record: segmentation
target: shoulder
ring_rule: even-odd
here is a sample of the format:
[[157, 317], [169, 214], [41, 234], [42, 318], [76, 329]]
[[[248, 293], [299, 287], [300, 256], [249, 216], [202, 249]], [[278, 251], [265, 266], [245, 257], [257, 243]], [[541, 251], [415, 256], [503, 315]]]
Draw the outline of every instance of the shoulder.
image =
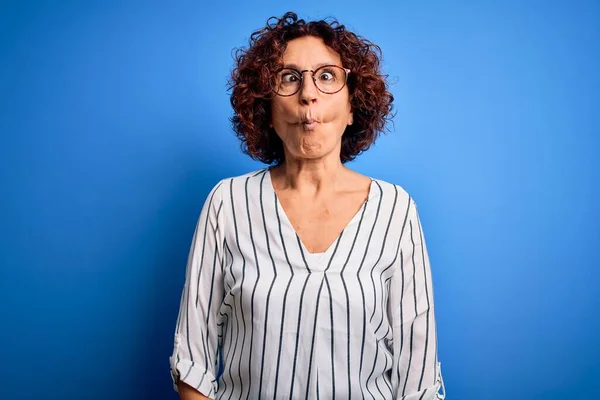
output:
[[417, 204], [411, 194], [401, 185], [378, 179], [373, 179], [375, 186], [381, 188], [382, 198], [381, 204], [394, 204], [388, 208], [393, 216], [393, 220], [401, 227], [401, 236], [409, 238], [414, 241], [422, 239], [412, 237], [404, 235], [404, 232], [408, 232], [417, 227], [421, 229], [420, 219]]
[[260, 178], [266, 174], [269, 169], [267, 166], [267, 168], [263, 168], [244, 173], [244, 174], [224, 178], [221, 182], [225, 182], [229, 184], [233, 183], [234, 184], [241, 182], [244, 182], [248, 180], [253, 180], [253, 178]]
[[408, 220], [419, 220], [419, 213], [417, 203], [412, 195], [402, 185], [380, 179], [371, 178], [373, 179], [374, 187], [373, 192], [369, 200], [373, 198], [377, 200], [380, 195], [379, 201], [380, 199], [382, 205], [387, 205], [387, 209], [394, 215], [394, 219], [396, 219], [404, 224]]
[[262, 169], [253, 171], [239, 175], [224, 178], [214, 184], [205, 199], [204, 207], [209, 209], [212, 214], [222, 217], [235, 204], [244, 204], [248, 191], [255, 192], [258, 186], [268, 170], [267, 167]]
[[269, 167], [255, 170], [239, 175], [224, 178], [221, 182], [229, 186], [234, 186], [250, 184], [255, 184], [261, 181], [265, 177], [269, 170]]
[[382, 200], [387, 199], [393, 199], [400, 204], [414, 203], [414, 200], [407, 190], [399, 184], [390, 182], [385, 180], [375, 178], [371, 178], [376, 189], [374, 191], [382, 196]]
[[265, 177], [269, 169], [267, 168], [262, 168], [238, 175], [227, 177], [222, 179], [212, 187], [211, 193], [216, 192], [219, 197], [224, 198], [231, 196], [248, 187], [252, 188], [260, 184]]

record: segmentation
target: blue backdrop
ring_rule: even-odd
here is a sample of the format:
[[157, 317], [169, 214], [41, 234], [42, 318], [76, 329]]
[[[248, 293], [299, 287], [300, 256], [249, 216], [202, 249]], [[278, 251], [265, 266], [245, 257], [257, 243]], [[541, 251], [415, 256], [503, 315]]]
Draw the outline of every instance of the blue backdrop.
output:
[[[207, 193], [218, 180], [262, 167], [243, 155], [229, 125], [230, 109], [226, 80], [233, 63], [232, 49], [246, 44], [251, 32], [289, 9], [278, 1], [252, 2], [49, 2], [3, 1], [0, 7], [0, 173], [2, 196], [0, 271], [0, 399], [177, 399], [171, 387], [168, 364], [187, 255], [196, 220]], [[311, 19], [333, 16], [384, 49], [384, 72], [390, 75], [397, 113], [391, 132], [350, 166], [364, 174], [401, 184], [418, 201], [434, 274], [440, 357], [449, 399], [594, 399], [600, 372], [598, 336], [600, 215], [598, 210], [600, 130], [600, 3], [593, 1], [411, 2], [381, 1], [329, 3], [307, 0], [295, 4], [299, 16]]]

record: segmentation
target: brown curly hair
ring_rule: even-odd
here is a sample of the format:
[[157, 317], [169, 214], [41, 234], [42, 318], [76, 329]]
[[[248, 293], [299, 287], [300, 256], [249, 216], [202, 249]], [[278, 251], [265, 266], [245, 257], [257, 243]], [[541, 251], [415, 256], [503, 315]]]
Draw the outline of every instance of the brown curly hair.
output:
[[335, 19], [330, 22], [325, 20], [306, 22], [292, 12], [288, 12], [280, 18], [272, 17], [268, 19], [265, 27], [252, 33], [248, 48], [237, 49], [234, 56], [236, 65], [231, 74], [228, 89], [232, 90], [230, 101], [234, 111], [231, 121], [234, 131], [242, 143], [242, 151], [254, 159], [267, 164], [281, 164], [284, 160], [283, 143], [270, 125], [271, 119], [270, 99], [274, 96], [271, 87], [272, 76], [282, 67], [282, 59], [288, 41], [304, 36], [313, 36], [321, 38], [325, 44], [340, 55], [343, 66], [351, 70], [347, 82], [353, 114], [353, 124], [348, 126], [343, 134], [340, 158], [342, 163], [349, 162], [373, 144], [381, 132], [388, 130], [386, 124], [393, 116], [392, 111], [393, 96], [388, 90], [387, 76], [380, 74], [380, 65], [381, 51], [380, 47], [348, 30]]

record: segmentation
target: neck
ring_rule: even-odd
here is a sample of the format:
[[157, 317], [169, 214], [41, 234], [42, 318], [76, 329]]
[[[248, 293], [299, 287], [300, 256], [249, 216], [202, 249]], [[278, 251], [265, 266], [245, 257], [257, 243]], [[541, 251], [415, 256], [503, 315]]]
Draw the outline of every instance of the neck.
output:
[[348, 173], [347, 168], [341, 163], [339, 156], [334, 159], [329, 157], [314, 160], [308, 159], [298, 159], [287, 157], [285, 162], [281, 165], [277, 167], [273, 171], [277, 181], [278, 190], [291, 190], [297, 192], [302, 196], [317, 197], [326, 196], [336, 191], [340, 187]]

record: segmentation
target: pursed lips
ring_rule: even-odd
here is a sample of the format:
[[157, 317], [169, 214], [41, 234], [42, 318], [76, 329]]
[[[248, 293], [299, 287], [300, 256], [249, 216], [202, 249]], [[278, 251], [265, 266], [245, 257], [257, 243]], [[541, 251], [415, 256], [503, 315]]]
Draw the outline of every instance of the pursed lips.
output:
[[314, 130], [319, 123], [319, 121], [313, 118], [307, 118], [305, 119], [303, 118], [300, 123], [301, 126], [306, 130]]

